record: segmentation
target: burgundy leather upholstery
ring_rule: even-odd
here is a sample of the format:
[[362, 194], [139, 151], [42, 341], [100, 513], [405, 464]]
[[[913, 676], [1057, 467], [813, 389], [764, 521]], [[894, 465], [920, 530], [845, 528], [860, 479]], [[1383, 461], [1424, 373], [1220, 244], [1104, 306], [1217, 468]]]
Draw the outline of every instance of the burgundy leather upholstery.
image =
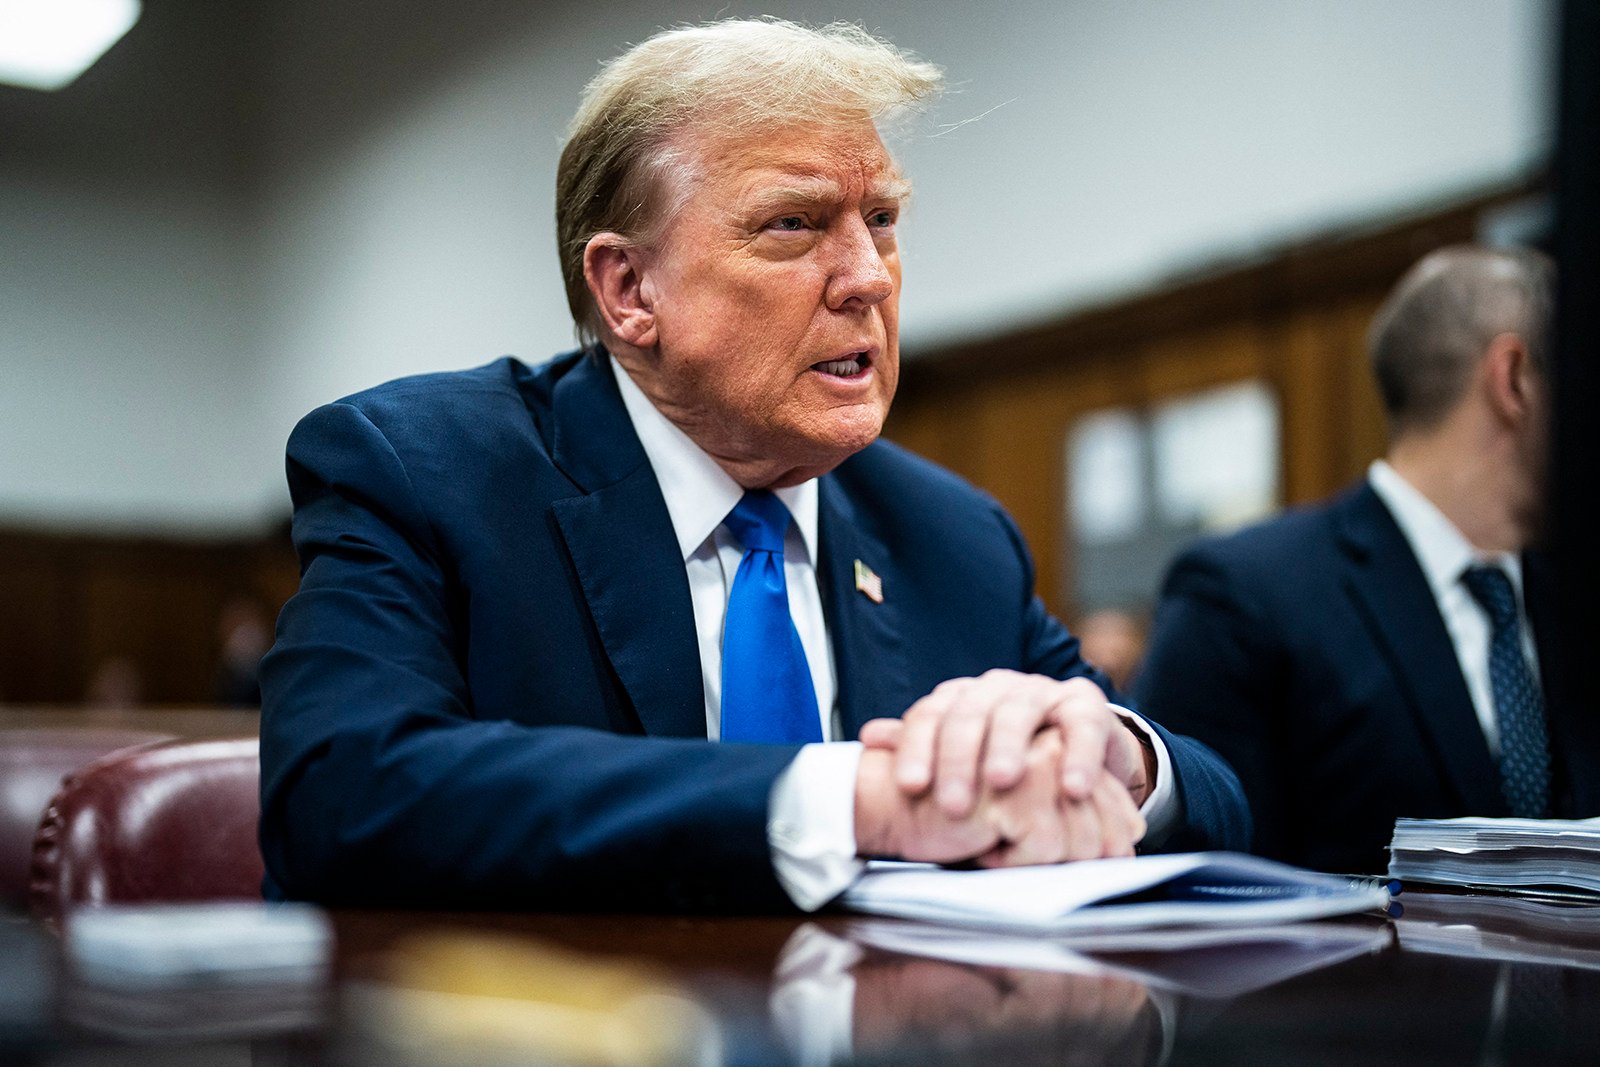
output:
[[47, 809], [34, 844], [30, 906], [36, 916], [54, 924], [72, 904], [241, 899], [259, 899], [263, 868], [257, 841], [259, 806], [259, 745], [253, 739], [185, 742], [114, 754], [90, 764], [68, 779]]
[[88, 763], [114, 751], [170, 739], [170, 735], [142, 730], [66, 726], [0, 730], [0, 908], [24, 909], [28, 906], [30, 867], [33, 843], [46, 806], [62, 785], [63, 778]]

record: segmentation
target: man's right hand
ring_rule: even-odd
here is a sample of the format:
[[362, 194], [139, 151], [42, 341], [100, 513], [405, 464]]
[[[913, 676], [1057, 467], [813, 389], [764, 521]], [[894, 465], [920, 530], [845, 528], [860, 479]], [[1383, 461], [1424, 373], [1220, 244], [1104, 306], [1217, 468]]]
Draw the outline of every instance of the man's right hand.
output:
[[1070, 799], [1060, 789], [1058, 771], [1063, 740], [1058, 729], [1039, 731], [1026, 753], [1024, 772], [1016, 784], [1003, 790], [985, 787], [972, 811], [957, 818], [947, 814], [928, 792], [908, 796], [896, 783], [894, 749], [868, 746], [863, 752], [856, 782], [855, 824], [858, 854], [942, 863], [973, 860], [982, 866], [1005, 866], [1130, 855], [1146, 827], [1127, 789], [1111, 775], [1101, 775], [1087, 798]]

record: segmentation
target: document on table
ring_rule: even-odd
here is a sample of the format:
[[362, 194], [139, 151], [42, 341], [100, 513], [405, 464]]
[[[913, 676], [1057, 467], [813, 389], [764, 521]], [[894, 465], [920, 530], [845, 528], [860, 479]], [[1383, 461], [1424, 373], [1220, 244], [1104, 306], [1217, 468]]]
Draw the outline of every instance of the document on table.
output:
[[1380, 881], [1322, 874], [1243, 854], [1212, 852], [1084, 861], [1074, 863], [985, 870], [955, 870], [919, 864], [874, 862], [838, 902], [851, 911], [982, 929], [1042, 934], [1099, 933], [1166, 927], [1255, 925], [1294, 922], [1366, 911], [1386, 911], [1391, 903], [1388, 886]]

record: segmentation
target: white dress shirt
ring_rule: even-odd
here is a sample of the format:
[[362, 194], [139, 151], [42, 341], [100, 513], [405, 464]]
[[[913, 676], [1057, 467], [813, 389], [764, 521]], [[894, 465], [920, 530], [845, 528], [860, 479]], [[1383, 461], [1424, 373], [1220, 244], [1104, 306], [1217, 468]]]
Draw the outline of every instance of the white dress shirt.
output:
[[[797, 906], [808, 911], [822, 906], [851, 884], [865, 865], [857, 856], [854, 832], [854, 793], [861, 751], [859, 742], [828, 744], [840, 737], [836, 672], [816, 577], [818, 534], [818, 491], [815, 479], [775, 492], [794, 519], [785, 536], [784, 569], [792, 619], [804, 647], [817, 699], [823, 744], [808, 744], [776, 780], [770, 797], [768, 834], [777, 879]], [[745, 492], [716, 461], [659, 411], [614, 358], [610, 362], [631, 421], [661, 487], [686, 568], [694, 612], [705, 699], [708, 739], [720, 738], [721, 646], [726, 605], [744, 550], [721, 524]], [[1176, 817], [1169, 753], [1158, 736], [1131, 713], [1119, 710], [1154, 746], [1158, 765], [1157, 784], [1142, 808], [1152, 838]]]
[[1516, 554], [1478, 551], [1435, 505], [1381, 458], [1369, 467], [1368, 482], [1388, 508], [1422, 568], [1451, 639], [1478, 720], [1493, 756], [1500, 757], [1500, 736], [1489, 669], [1489, 646], [1492, 628], [1488, 613], [1473, 597], [1462, 580], [1465, 571], [1476, 564], [1499, 566], [1508, 575], [1516, 600], [1524, 655], [1535, 683], [1539, 681], [1537, 654], [1525, 609], [1520, 558]]

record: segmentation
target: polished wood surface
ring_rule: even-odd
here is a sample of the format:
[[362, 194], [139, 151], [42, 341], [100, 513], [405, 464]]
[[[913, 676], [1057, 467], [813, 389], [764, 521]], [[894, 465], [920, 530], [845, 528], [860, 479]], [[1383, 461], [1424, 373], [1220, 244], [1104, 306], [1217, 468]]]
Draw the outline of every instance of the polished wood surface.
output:
[[[55, 1007], [1, 1029], [0, 1058], [23, 1063], [262, 1062], [282, 1065], [450, 1062], [549, 1062], [534, 1043], [552, 1033], [525, 1021], [578, 1001], [589, 971], [611, 982], [637, 980], [690, 1004], [710, 1028], [679, 1049], [706, 1063], [840, 1062], [1002, 1064], [1278, 1063], [1353, 1064], [1593, 1063], [1600, 1055], [1600, 908], [1527, 904], [1483, 897], [1411, 894], [1411, 911], [1395, 920], [1372, 916], [1243, 933], [1236, 942], [1191, 948], [1070, 953], [1071, 942], [966, 937], [964, 962], [887, 948], [901, 932], [928, 933], [927, 928], [843, 916], [744, 918], [626, 915], [544, 915], [341, 912], [332, 917], [337, 940], [333, 985], [298, 1003], [299, 1017], [261, 1008], [286, 1003], [278, 993], [233, 1001], [245, 1030], [206, 1038], [204, 1020], [181, 1014], [175, 1030], [107, 1038], [105, 1018], [160, 1018], [161, 1010], [90, 998], [65, 977]], [[401, 961], [420, 939], [434, 944], [459, 942], [504, 958], [550, 960], [520, 975], [501, 966], [492, 981], [543, 989], [509, 1014], [524, 994], [484, 996], [470, 975], [422, 971], [423, 999], [392, 999], [407, 981]], [[629, 1025], [621, 1004], [578, 1006], [591, 1028], [559, 1035], [606, 1061], [602, 1034]], [[8, 989], [36, 989], [55, 945], [34, 939], [30, 951], [0, 952]], [[442, 992], [453, 1006], [448, 1036], [428, 1016]], [[1051, 953], [1051, 964], [1023, 966], [1005, 954]], [[14, 947], [38, 931], [0, 926]], [[263, 1030], [249, 1032], [252, 1010]], [[482, 1048], [462, 1044], [492, 1036]]]
[[254, 536], [205, 541], [29, 529], [0, 529], [0, 703], [70, 703], [85, 700], [95, 674], [113, 661], [129, 664], [139, 677], [139, 700], [151, 703], [206, 703], [217, 699], [216, 679], [225, 637], [218, 628], [227, 605], [241, 600], [257, 605], [269, 621], [298, 586], [298, 567], [285, 526]]

